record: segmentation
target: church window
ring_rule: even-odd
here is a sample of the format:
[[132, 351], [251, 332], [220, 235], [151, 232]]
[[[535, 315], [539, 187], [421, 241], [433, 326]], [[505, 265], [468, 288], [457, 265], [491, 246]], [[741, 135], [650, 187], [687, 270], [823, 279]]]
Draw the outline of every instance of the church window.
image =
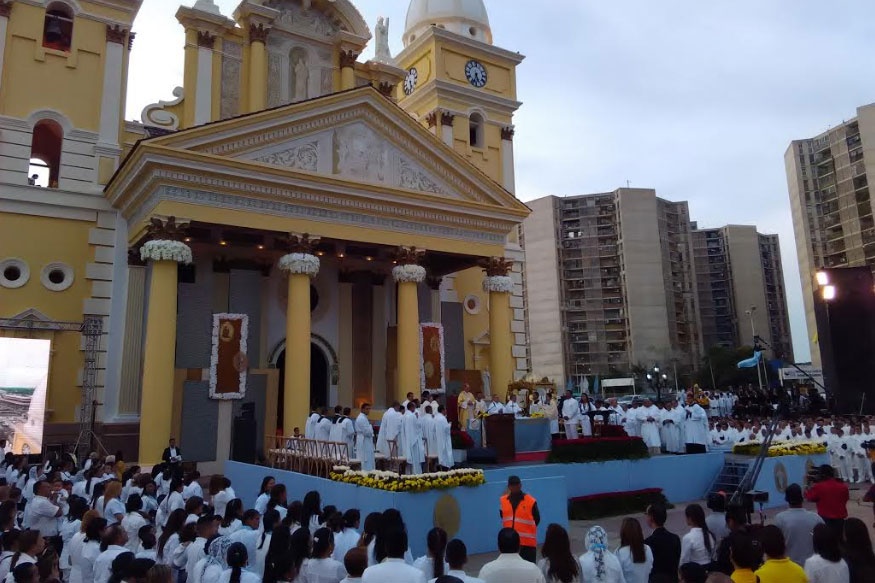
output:
[[0, 261], [0, 286], [12, 289], [21, 287], [27, 283], [30, 274], [28, 266], [24, 261], [18, 258], [7, 258]]
[[40, 277], [41, 282], [45, 288], [51, 291], [63, 291], [71, 287], [74, 281], [74, 273], [72, 267], [66, 264], [59, 262], [53, 262], [43, 267]]
[[66, 52], [70, 50], [72, 44], [73, 28], [73, 15], [70, 7], [65, 4], [58, 2], [53, 2], [47, 8], [44, 22], [43, 41], [43, 46], [48, 48]]
[[472, 37], [476, 37], [477, 35], [477, 29], [473, 26], [469, 28], [469, 33]]
[[31, 185], [57, 188], [59, 177], [61, 154], [63, 139], [63, 130], [59, 124], [52, 120], [41, 120], [35, 126], [33, 132], [28, 180]]
[[478, 113], [472, 113], [469, 118], [469, 143], [472, 148], [484, 148], [484, 118]]

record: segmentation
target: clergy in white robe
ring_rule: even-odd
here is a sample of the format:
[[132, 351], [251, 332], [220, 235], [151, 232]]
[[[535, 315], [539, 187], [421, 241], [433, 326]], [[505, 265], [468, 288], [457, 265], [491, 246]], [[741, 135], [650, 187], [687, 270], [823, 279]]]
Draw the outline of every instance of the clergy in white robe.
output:
[[513, 414], [517, 417], [520, 417], [522, 414], [522, 409], [516, 401], [511, 398], [507, 402], [504, 406], [504, 414]]
[[577, 400], [573, 398], [571, 391], [567, 391], [566, 396], [562, 403], [561, 412], [561, 416], [564, 422], [566, 437], [568, 439], [578, 439], [578, 427], [580, 411], [579, 410], [579, 404]]
[[423, 436], [419, 420], [416, 415], [416, 408], [415, 403], [408, 403], [408, 409], [402, 418], [402, 425], [403, 429], [402, 433], [403, 455], [406, 459], [411, 469], [411, 474], [422, 474], [422, 464], [425, 459], [423, 449]]
[[462, 389], [457, 398], [458, 414], [458, 420], [460, 428], [465, 432], [469, 427], [469, 422], [475, 413], [475, 409], [476, 401], [468, 383], [464, 383]]
[[[398, 410], [392, 408], [392, 413], [387, 412], [381, 423], [380, 434], [379, 438], [385, 437], [385, 450], [380, 450], [387, 458], [391, 456], [389, 441], [397, 441], [397, 451], [396, 455], [403, 456], [402, 449], [402, 444], [400, 439], [403, 428], [403, 414]], [[378, 439], [378, 450], [380, 444]]]
[[355, 455], [355, 440], [356, 432], [354, 422], [350, 417], [351, 412], [351, 408], [345, 408], [343, 412], [343, 417], [340, 423], [342, 425], [341, 436], [341, 441], [347, 445], [347, 454], [349, 458], [353, 458]]
[[318, 441], [323, 441], [325, 442], [330, 441], [332, 422], [330, 418], [322, 416], [316, 424], [315, 433], [315, 439]]
[[628, 436], [633, 437], [640, 437], [640, 423], [637, 417], [637, 412], [638, 404], [634, 400], [631, 405], [627, 406], [625, 413], [625, 417], [623, 421], [624, 428]]
[[540, 400], [540, 396], [536, 391], [533, 396], [533, 399], [529, 406], [529, 415], [537, 413], [544, 413], [544, 405]]
[[389, 455], [386, 435], [387, 419], [388, 418], [397, 413], [398, 402], [394, 402], [383, 414], [381, 418], [379, 436], [378, 434], [376, 445], [376, 451], [387, 457]]
[[488, 403], [485, 410], [487, 415], [503, 414], [505, 412], [503, 404], [501, 403], [497, 394], [493, 396], [493, 400]]
[[668, 407], [664, 410], [662, 415], [663, 433], [663, 442], [668, 453], [683, 453], [684, 447], [681, 438], [680, 426], [685, 415], [682, 409], [679, 408], [677, 401], [673, 400]]
[[437, 457], [437, 448], [435, 431], [433, 410], [431, 405], [427, 405], [423, 412], [419, 417], [420, 428], [425, 442], [425, 448], [424, 453], [426, 457]]
[[661, 414], [658, 408], [654, 405], [650, 399], [645, 399], [643, 405], [636, 410], [636, 416], [641, 425], [641, 437], [650, 451], [651, 455], [659, 453], [661, 446], [661, 441], [659, 433], [659, 422]]
[[329, 433], [329, 441], [337, 443], [343, 441], [343, 434], [342, 417], [333, 420]]
[[320, 418], [320, 414], [314, 410], [308, 418], [305, 425], [305, 439], [315, 439], [315, 435], [316, 425]]
[[448, 420], [444, 414], [444, 407], [439, 404], [438, 411], [434, 417], [434, 429], [438, 460], [438, 465], [447, 468], [452, 468], [454, 464], [451, 435], [451, 426]]
[[371, 408], [370, 404], [366, 403], [362, 405], [359, 416], [355, 420], [355, 428], [356, 444], [355, 457], [361, 462], [362, 470], [367, 471], [375, 469], [374, 430], [368, 418]]
[[688, 394], [687, 403], [686, 415], [684, 423], [684, 436], [687, 453], [703, 453], [707, 451], [708, 435], [708, 421], [707, 414], [703, 408], [696, 402], [692, 394]]
[[550, 431], [553, 436], [558, 436], [559, 432], [559, 414], [557, 402], [549, 392], [545, 398], [544, 411], [545, 416], [550, 422]]

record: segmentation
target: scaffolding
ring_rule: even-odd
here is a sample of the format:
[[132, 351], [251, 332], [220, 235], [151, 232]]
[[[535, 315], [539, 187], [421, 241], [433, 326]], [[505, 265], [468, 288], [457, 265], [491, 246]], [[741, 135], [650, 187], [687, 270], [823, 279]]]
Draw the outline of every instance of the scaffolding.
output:
[[51, 321], [30, 317], [0, 318], [0, 330], [11, 330], [28, 333], [51, 332], [78, 332], [84, 339], [84, 361], [81, 402], [79, 410], [79, 431], [77, 439], [70, 452], [75, 454], [80, 460], [93, 449], [95, 442], [101, 449], [105, 449], [94, 432], [95, 417], [97, 402], [95, 398], [97, 378], [97, 358], [103, 327], [101, 316], [86, 315], [82, 322]]

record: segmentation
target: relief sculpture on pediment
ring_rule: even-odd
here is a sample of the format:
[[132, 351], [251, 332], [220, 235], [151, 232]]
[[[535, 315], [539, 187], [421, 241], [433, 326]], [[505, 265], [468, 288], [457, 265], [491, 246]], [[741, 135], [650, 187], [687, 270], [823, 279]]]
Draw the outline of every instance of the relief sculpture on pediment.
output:
[[318, 142], [312, 141], [284, 150], [272, 153], [256, 158], [257, 161], [298, 170], [315, 172], [318, 167]]
[[375, 182], [385, 182], [389, 160], [389, 149], [388, 144], [367, 127], [360, 124], [355, 124], [338, 128], [334, 134], [334, 173], [345, 177], [354, 178]]
[[300, 32], [318, 37], [332, 37], [341, 29], [335, 21], [319, 10], [312, 8], [306, 9], [290, 0], [275, 0], [268, 3], [269, 6], [280, 11], [280, 15], [275, 19], [274, 24], [286, 29]]

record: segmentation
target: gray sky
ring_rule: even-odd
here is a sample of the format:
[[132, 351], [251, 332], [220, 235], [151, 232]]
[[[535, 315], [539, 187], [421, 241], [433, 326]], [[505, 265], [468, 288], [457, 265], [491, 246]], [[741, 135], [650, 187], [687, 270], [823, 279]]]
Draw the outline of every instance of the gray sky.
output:
[[[562, 195], [610, 191], [630, 181], [633, 186], [655, 188], [664, 199], [690, 201], [691, 218], [706, 228], [726, 224], [756, 224], [760, 232], [780, 234], [796, 360], [808, 361], [809, 353], [782, 154], [792, 139], [810, 137], [854, 115], [857, 106], [875, 101], [875, 76], [873, 72], [875, 1], [848, 0], [832, 3], [809, 0], [559, 0], [548, 2], [521, 0], [487, 0], [495, 44], [528, 56], [518, 70], [518, 94], [524, 104], [516, 118], [517, 193], [523, 201], [549, 194]], [[179, 3], [172, 0], [145, 0], [136, 23], [126, 117], [137, 120], [144, 105], [171, 97], [172, 88], [182, 84], [184, 37], [174, 15]], [[389, 16], [392, 54], [399, 52], [408, 0], [353, 0], [372, 28], [378, 16]], [[215, 0], [225, 15], [231, 14], [238, 0]]]

